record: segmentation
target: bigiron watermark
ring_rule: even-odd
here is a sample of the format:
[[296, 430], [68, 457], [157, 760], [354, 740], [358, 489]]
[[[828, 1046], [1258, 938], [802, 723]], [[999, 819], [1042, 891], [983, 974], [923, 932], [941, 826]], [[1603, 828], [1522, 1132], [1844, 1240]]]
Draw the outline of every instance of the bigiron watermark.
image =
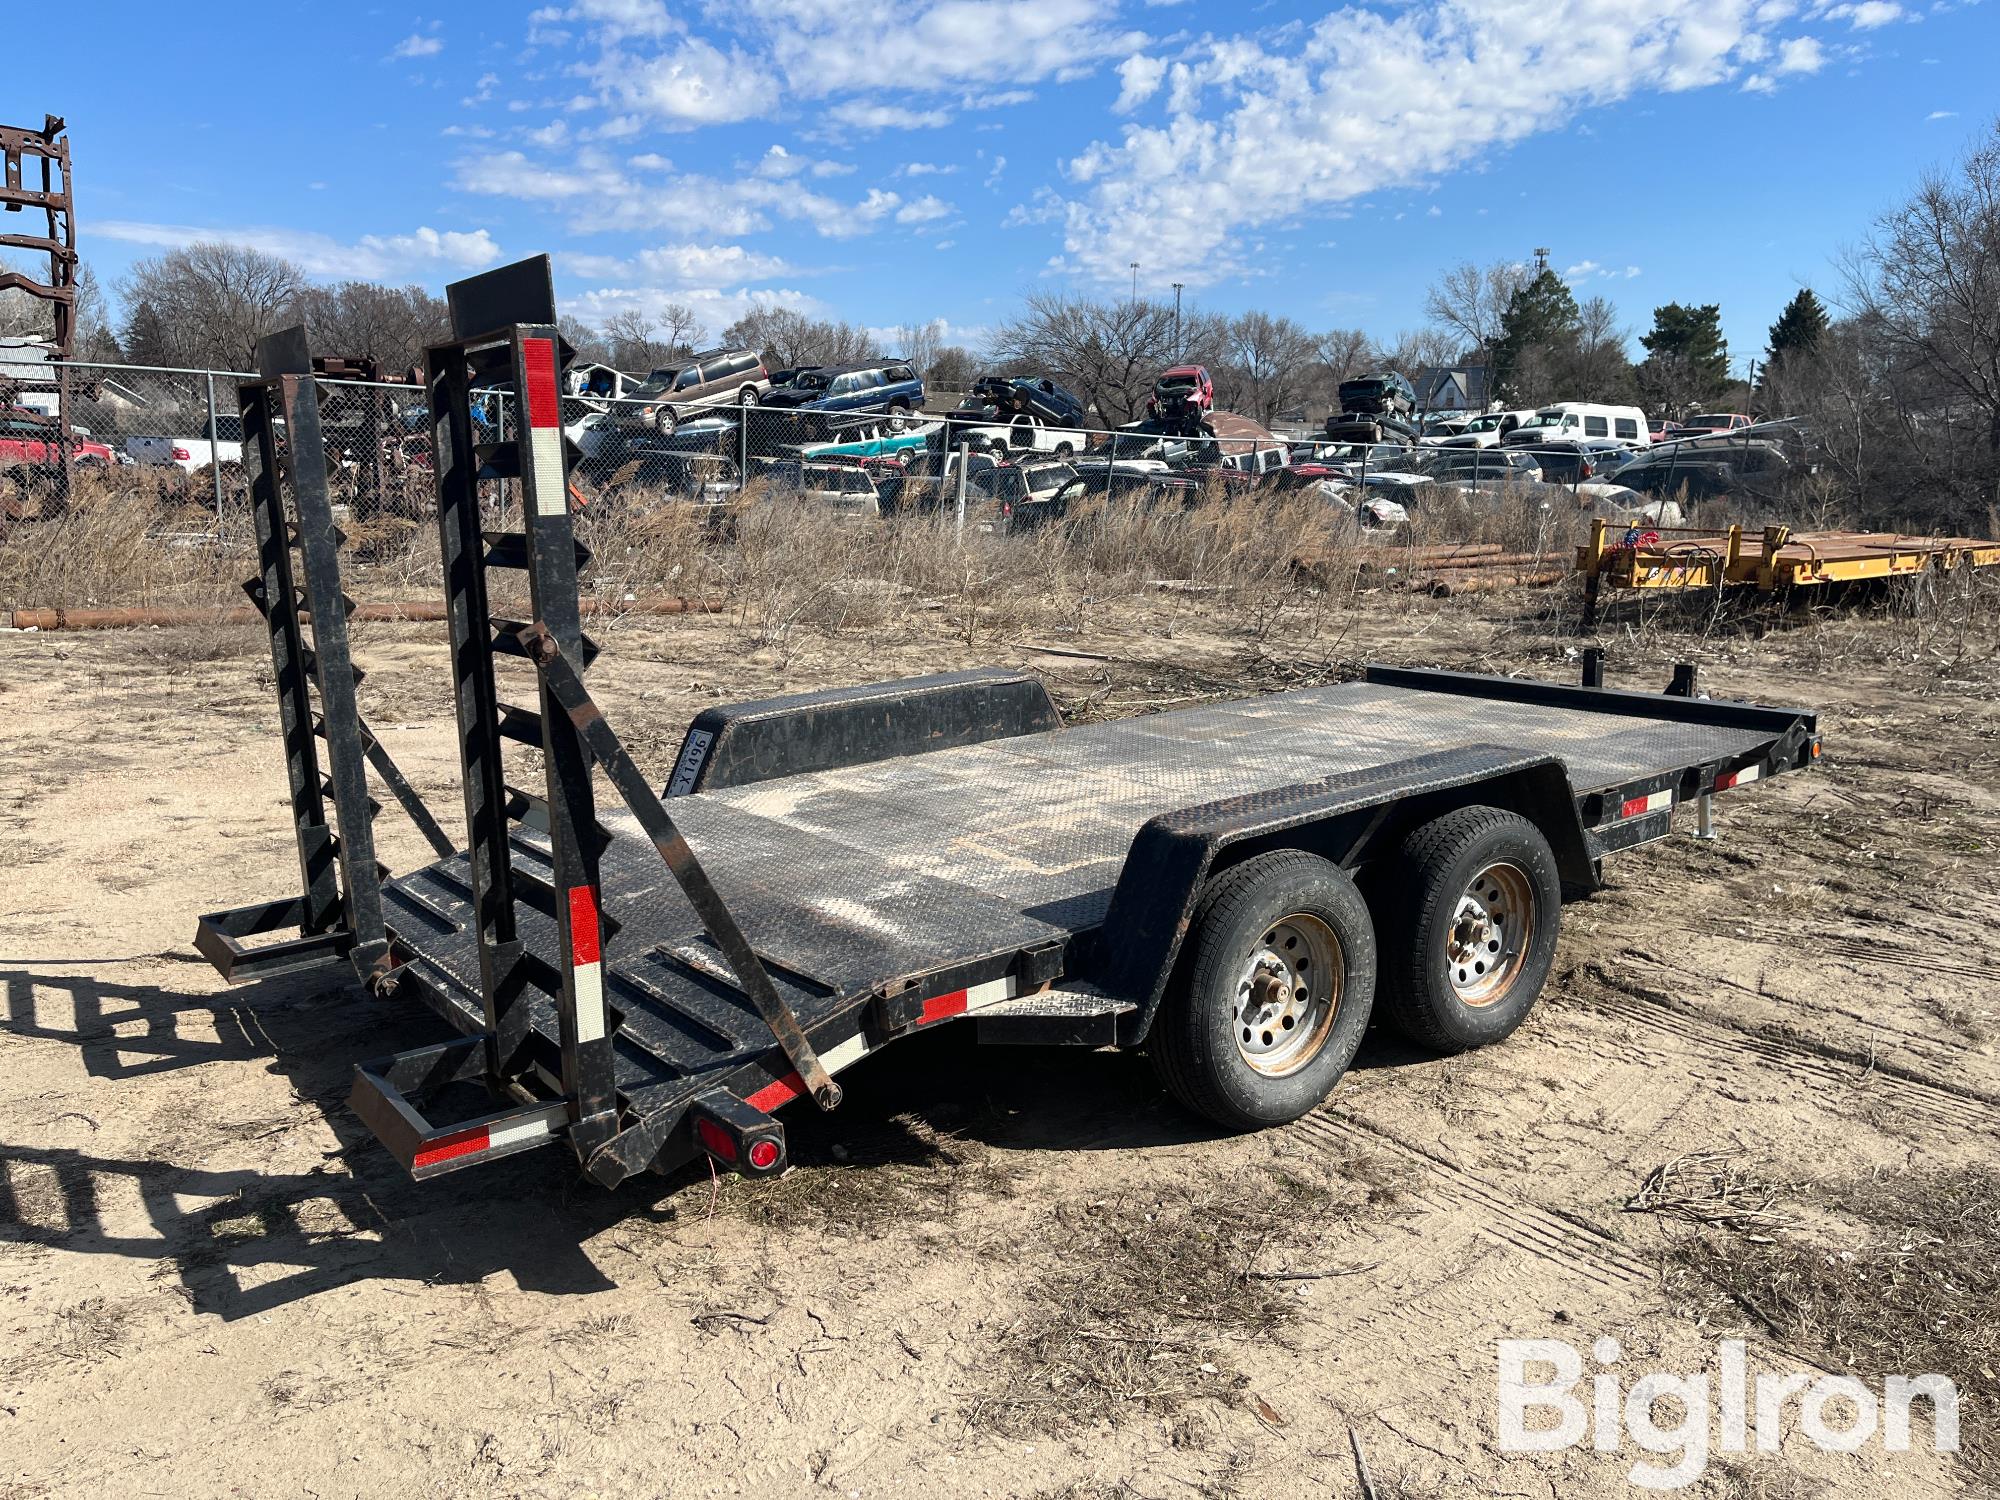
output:
[[1822, 1451], [1853, 1454], [1874, 1443], [1884, 1453], [1912, 1449], [1912, 1405], [1921, 1401], [1930, 1445], [1940, 1452], [1958, 1451], [1958, 1389], [1943, 1375], [1887, 1376], [1877, 1389], [1851, 1376], [1747, 1374], [1745, 1342], [1731, 1339], [1718, 1344], [1711, 1373], [1632, 1372], [1620, 1368], [1624, 1350], [1616, 1338], [1600, 1337], [1589, 1347], [1588, 1358], [1596, 1367], [1586, 1380], [1586, 1353], [1560, 1339], [1501, 1340], [1498, 1345], [1499, 1447], [1509, 1453], [1557, 1452], [1587, 1444], [1601, 1453], [1639, 1452], [1626, 1477], [1638, 1488], [1667, 1491], [1685, 1488], [1703, 1475], [1712, 1454], [1777, 1453], [1788, 1428]]

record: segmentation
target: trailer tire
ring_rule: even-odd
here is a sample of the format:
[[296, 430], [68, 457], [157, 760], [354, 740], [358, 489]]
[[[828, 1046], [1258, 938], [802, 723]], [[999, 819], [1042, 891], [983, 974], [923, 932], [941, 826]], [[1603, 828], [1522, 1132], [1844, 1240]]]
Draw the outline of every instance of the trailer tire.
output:
[[1526, 818], [1489, 805], [1456, 809], [1412, 830], [1395, 854], [1381, 893], [1395, 915], [1384, 923], [1391, 958], [1385, 965], [1384, 1017], [1407, 1039], [1439, 1052], [1456, 1053], [1502, 1040], [1522, 1024], [1546, 981], [1554, 957], [1561, 919], [1561, 881], [1553, 850], [1539, 829]]
[[1350, 1064], [1367, 1026], [1375, 989], [1376, 947], [1372, 919], [1351, 878], [1334, 864], [1303, 851], [1281, 850], [1251, 858], [1210, 881], [1196, 905], [1188, 956], [1150, 1031], [1149, 1052], [1165, 1089], [1183, 1105], [1230, 1130], [1254, 1130], [1295, 1120], [1325, 1100]]

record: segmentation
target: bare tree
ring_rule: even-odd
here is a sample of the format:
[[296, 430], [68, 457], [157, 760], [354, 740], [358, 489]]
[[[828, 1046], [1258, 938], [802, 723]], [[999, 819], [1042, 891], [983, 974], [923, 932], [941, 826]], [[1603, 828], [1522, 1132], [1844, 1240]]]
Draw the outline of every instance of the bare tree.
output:
[[1317, 342], [1311, 334], [1289, 319], [1255, 311], [1240, 314], [1228, 325], [1228, 361], [1226, 370], [1234, 389], [1228, 404], [1269, 424], [1302, 394], [1313, 370]]
[[388, 373], [402, 374], [422, 362], [424, 348], [450, 339], [451, 329], [447, 304], [419, 287], [389, 288], [366, 282], [350, 281], [335, 286], [302, 288], [294, 301], [293, 312], [306, 324], [310, 344], [316, 352], [351, 358], [375, 358]]
[[849, 363], [865, 359], [875, 352], [873, 339], [867, 330], [845, 322], [811, 319], [793, 309], [759, 304], [723, 332], [723, 343], [758, 350], [772, 369], [795, 369], [803, 366]]
[[1531, 278], [1528, 266], [1518, 262], [1496, 262], [1483, 268], [1467, 261], [1447, 272], [1427, 290], [1424, 313], [1436, 330], [1447, 335], [1457, 346], [1449, 356], [1435, 363], [1447, 364], [1468, 358], [1482, 358], [1501, 334], [1505, 314], [1514, 294]]
[[[1128, 300], [1102, 301], [1056, 292], [1031, 294], [1023, 313], [1003, 324], [994, 337], [995, 360], [1042, 372], [1072, 387], [1108, 421], [1129, 422], [1141, 412], [1156, 373], [1173, 359], [1174, 314], [1170, 304]], [[1185, 316], [1182, 323], [1182, 347], [1192, 351], [1200, 342]]]
[[660, 307], [658, 325], [671, 355], [679, 357], [694, 353], [698, 347], [708, 342], [708, 333], [691, 308], [678, 302], [669, 302]]
[[1632, 394], [1633, 381], [1627, 346], [1627, 330], [1621, 326], [1617, 309], [1606, 297], [1594, 296], [1581, 303], [1572, 365], [1569, 374], [1569, 386], [1578, 400], [1603, 401]]
[[1939, 474], [1940, 481], [1956, 480], [1970, 514], [1975, 499], [2000, 510], [2000, 119], [1952, 171], [1926, 173], [1910, 200], [1882, 216], [1847, 270], [1849, 304], [1881, 342], [1881, 351], [1906, 373], [1899, 402], [1915, 422], [1960, 435], [1967, 459], [1956, 475]]
[[971, 351], [959, 345], [945, 345], [938, 350], [925, 373], [926, 383], [940, 391], [963, 391], [969, 389], [978, 373], [978, 365]]
[[930, 371], [938, 357], [946, 324], [941, 318], [921, 323], [906, 323], [897, 329], [898, 353], [909, 362], [920, 376], [930, 379]]
[[139, 362], [215, 368], [249, 368], [258, 339], [286, 322], [307, 281], [299, 268], [287, 260], [239, 245], [199, 242], [135, 264], [122, 287], [127, 308], [127, 355]]

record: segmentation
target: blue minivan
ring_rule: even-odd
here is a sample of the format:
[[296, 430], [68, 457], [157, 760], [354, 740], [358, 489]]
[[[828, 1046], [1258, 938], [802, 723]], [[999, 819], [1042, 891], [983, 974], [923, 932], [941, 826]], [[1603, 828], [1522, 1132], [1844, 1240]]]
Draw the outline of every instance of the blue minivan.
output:
[[827, 411], [889, 410], [907, 412], [920, 409], [926, 400], [924, 383], [907, 361], [891, 360], [798, 370], [789, 384], [771, 391], [762, 400], [766, 408]]

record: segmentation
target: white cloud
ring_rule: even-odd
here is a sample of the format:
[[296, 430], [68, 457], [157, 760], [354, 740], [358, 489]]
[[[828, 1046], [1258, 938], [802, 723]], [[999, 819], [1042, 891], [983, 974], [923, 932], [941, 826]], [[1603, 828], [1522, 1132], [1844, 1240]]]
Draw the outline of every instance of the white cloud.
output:
[[754, 169], [758, 176], [780, 180], [802, 175], [824, 177], [850, 174], [856, 170], [854, 164], [825, 159], [818, 159], [789, 152], [781, 145], [773, 144], [759, 161]]
[[558, 254], [558, 265], [569, 274], [597, 280], [641, 280], [661, 286], [712, 286], [724, 283], [758, 283], [797, 273], [797, 269], [780, 258], [736, 245], [682, 243], [645, 249], [630, 258], [582, 253]]
[[894, 25], [869, 25], [846, 0], [739, 0], [717, 11], [734, 37], [727, 50], [688, 34], [652, 0], [592, 0], [565, 8], [546, 7], [531, 14], [530, 41], [552, 43], [578, 40], [597, 47], [597, 57], [582, 70], [626, 108], [644, 110], [673, 129], [773, 115], [798, 101], [862, 95], [855, 110], [900, 111], [909, 121], [888, 113], [838, 121], [856, 128], [933, 128], [950, 118], [943, 109], [872, 102], [956, 93], [967, 110], [984, 111], [1026, 102], [1034, 95], [1019, 85], [1080, 78], [1108, 59], [1128, 55], [1147, 43], [1145, 33], [1117, 27], [1118, 0], [919, 0], [898, 12]]
[[1893, 0], [1858, 0], [1858, 3], [1846, 3], [1820, 7], [1814, 13], [1828, 20], [1846, 20], [1854, 30], [1861, 31], [1877, 29], [1901, 19], [1906, 13], [1902, 5]]
[[728, 53], [699, 38], [680, 41], [667, 50], [643, 60], [610, 49], [589, 75], [609, 96], [673, 129], [750, 120], [767, 112], [774, 99], [767, 68], [757, 59], [733, 47]]
[[910, 177], [956, 174], [959, 169], [956, 164], [938, 164], [918, 161], [906, 163], [896, 168], [896, 175]]
[[1926, 117], [1926, 123], [1942, 120], [1958, 118], [1958, 111], [1933, 110]]
[[914, 109], [904, 106], [854, 100], [835, 105], [828, 113], [833, 122], [858, 130], [871, 132], [886, 129], [935, 129], [948, 125], [953, 117], [949, 109]]
[[414, 33], [397, 44], [386, 56], [391, 60], [414, 59], [433, 56], [443, 51], [444, 42], [440, 36]]
[[983, 186], [989, 189], [997, 187], [1004, 173], [1007, 161], [1006, 156], [996, 154], [991, 167], [983, 182]]
[[1823, 48], [1817, 39], [1808, 35], [1787, 40], [1780, 47], [1776, 71], [1782, 74], [1810, 74], [1819, 71], [1825, 63]]
[[1114, 113], [1128, 113], [1156, 94], [1165, 76], [1167, 65], [1164, 60], [1142, 54], [1136, 54], [1123, 60], [1117, 70], [1121, 85], [1119, 94], [1113, 105]]
[[616, 313], [633, 309], [658, 318], [665, 304], [674, 303], [691, 309], [710, 338], [718, 338], [723, 330], [757, 306], [782, 306], [810, 315], [822, 315], [828, 309], [803, 291], [784, 287], [740, 288], [684, 288], [645, 286], [601, 286], [563, 297], [563, 311], [598, 327]]
[[211, 227], [115, 220], [93, 222], [93, 232], [107, 239], [159, 248], [177, 248], [200, 242], [218, 242], [241, 246], [290, 260], [314, 277], [371, 280], [390, 282], [437, 272], [479, 269], [501, 260], [503, 252], [487, 231], [439, 231], [424, 225], [407, 234], [386, 236], [368, 235], [348, 244], [318, 232], [271, 226]]
[[903, 224], [917, 224], [933, 222], [947, 217], [955, 211], [953, 205], [933, 195], [927, 194], [902, 206], [895, 214], [896, 222]]
[[1769, 50], [1782, 4], [1757, 17], [1758, 0], [1544, 0], [1531, 27], [1521, 24], [1516, 0], [1418, 0], [1382, 11], [1351, 4], [1272, 40], [1201, 37], [1165, 69], [1166, 119], [1158, 125], [1128, 123], [1114, 141], [1094, 141], [1065, 164], [1074, 191], [1062, 203], [1065, 263], [1105, 282], [1123, 281], [1135, 259], [1152, 275], [1201, 285], [1246, 271], [1245, 232], [1316, 210], [1323, 212], [1386, 187], [1423, 183], [1528, 137], [1569, 125], [1580, 112], [1650, 93], [1679, 92], [1739, 80], [1752, 53]]
[[738, 236], [770, 228], [775, 217], [803, 222], [827, 238], [846, 238], [866, 233], [903, 202], [897, 193], [872, 188], [860, 202], [842, 201], [789, 180], [752, 175], [717, 178], [692, 173], [674, 174], [670, 162], [651, 153], [633, 157], [628, 165], [647, 174], [642, 180], [630, 176], [600, 149], [586, 146], [559, 163], [538, 163], [519, 151], [494, 152], [460, 159], [454, 185], [466, 192], [552, 205], [587, 203], [593, 227], [615, 229], [682, 229], [692, 222], [717, 235]]
[[574, 22], [593, 27], [601, 35], [608, 37], [661, 37], [683, 30], [681, 24], [669, 13], [663, 0], [579, 0], [568, 7], [546, 7], [533, 13], [531, 21], [544, 25], [554, 22]]

